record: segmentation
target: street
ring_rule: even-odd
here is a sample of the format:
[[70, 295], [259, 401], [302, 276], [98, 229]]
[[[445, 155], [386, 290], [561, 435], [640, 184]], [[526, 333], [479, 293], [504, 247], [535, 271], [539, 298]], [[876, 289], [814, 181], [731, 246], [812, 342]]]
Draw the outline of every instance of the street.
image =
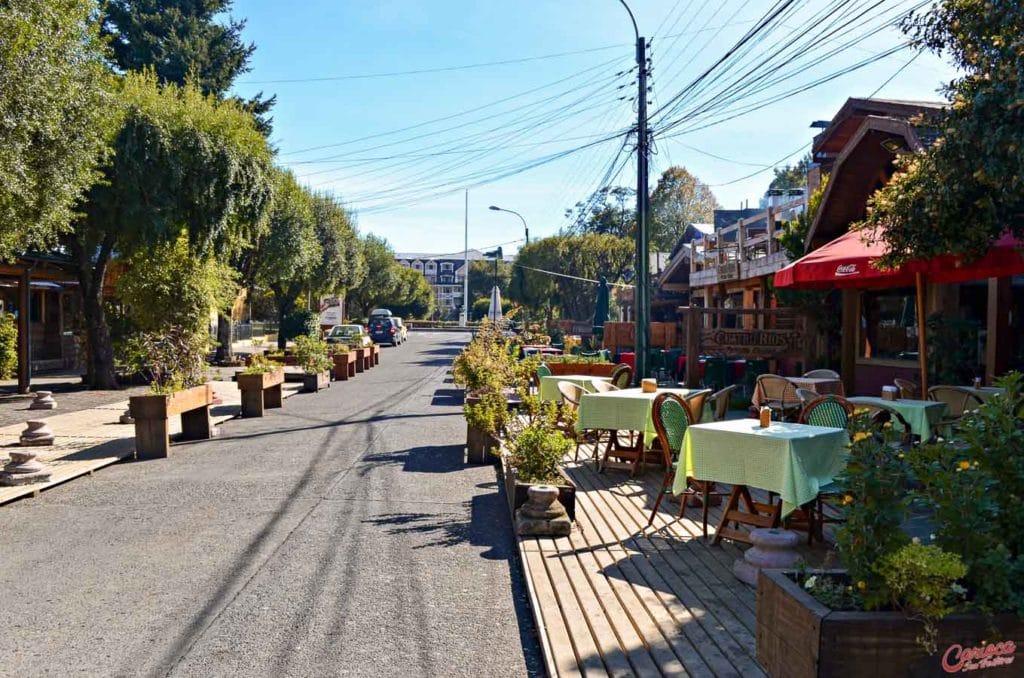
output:
[[0, 675], [235, 676], [523, 676], [543, 671], [505, 505], [491, 466], [467, 466], [462, 461], [465, 432], [460, 393], [448, 380], [447, 369], [468, 334], [414, 333], [403, 347], [383, 349], [380, 366], [318, 394], [299, 394], [261, 419], [234, 419], [222, 425], [213, 440], [175, 445], [169, 459], [119, 464], [0, 509], [0, 614], [5, 638], [0, 651]]

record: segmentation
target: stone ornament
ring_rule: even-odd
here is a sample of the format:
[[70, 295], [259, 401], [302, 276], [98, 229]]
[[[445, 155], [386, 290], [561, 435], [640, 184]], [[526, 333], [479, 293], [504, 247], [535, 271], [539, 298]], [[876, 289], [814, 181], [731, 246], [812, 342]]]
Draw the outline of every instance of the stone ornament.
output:
[[119, 423], [124, 424], [134, 424], [135, 421], [131, 413], [131, 409], [127, 408], [124, 412], [119, 418]]
[[24, 446], [33, 446], [52, 445], [54, 442], [54, 433], [46, 421], [38, 420], [31, 420], [26, 422], [27, 428], [20, 434], [20, 444]]
[[741, 581], [752, 586], [756, 586], [760, 569], [790, 569], [797, 566], [803, 558], [796, 550], [801, 538], [799, 534], [793, 531], [777, 528], [759, 528], [751, 531], [750, 538], [753, 546], [744, 553], [744, 558], [735, 560], [732, 573]]
[[10, 461], [5, 465], [0, 473], [0, 486], [12, 486], [46, 482], [50, 480], [51, 472], [42, 462], [38, 461], [36, 452], [30, 450], [10, 451]]
[[571, 532], [571, 522], [564, 507], [558, 500], [558, 488], [551, 485], [535, 485], [528, 488], [529, 500], [516, 511], [516, 533], [522, 536], [568, 536]]
[[57, 409], [57, 403], [53, 396], [52, 392], [48, 391], [38, 391], [34, 394], [37, 395], [28, 408], [31, 410], [52, 410]]

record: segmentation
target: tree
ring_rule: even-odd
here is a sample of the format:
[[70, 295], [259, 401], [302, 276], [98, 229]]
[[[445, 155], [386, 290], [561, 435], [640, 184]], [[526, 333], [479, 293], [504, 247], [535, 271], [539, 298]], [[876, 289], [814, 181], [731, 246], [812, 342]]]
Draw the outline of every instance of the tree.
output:
[[422, 274], [417, 270], [401, 266], [396, 263], [395, 277], [396, 283], [387, 303], [389, 310], [399, 317], [422, 318], [429, 316], [434, 310], [435, 302], [433, 289]]
[[599, 189], [585, 201], [576, 203], [573, 208], [566, 210], [566, 217], [573, 221], [567, 231], [571, 233], [581, 234], [586, 233], [609, 234], [621, 237], [631, 237], [635, 227], [635, 209], [629, 205], [634, 205], [636, 192], [631, 188], [610, 186]]
[[1024, 125], [1020, 124], [1024, 96], [1024, 5], [1011, 0], [995, 0], [985, 3], [968, 0], [941, 0], [930, 13], [911, 15], [903, 25], [918, 48], [949, 55], [961, 74], [944, 89], [952, 103], [931, 122], [941, 135], [926, 152], [905, 155], [898, 160], [898, 173], [875, 195], [865, 226], [883, 226], [889, 253], [883, 263], [895, 265], [914, 258], [956, 253], [970, 257], [981, 256], [1007, 229], [1017, 237], [1024, 237]]
[[[184, 85], [189, 81], [205, 93], [223, 98], [239, 75], [249, 71], [249, 61], [256, 47], [251, 43], [246, 44], [241, 37], [246, 21], [222, 16], [231, 10], [232, 0], [108, 0], [102, 19], [102, 34], [109, 42], [113, 64], [123, 72], [152, 69], [160, 82]], [[275, 97], [264, 99], [261, 92], [250, 100], [239, 103], [254, 116], [265, 137], [270, 135], [272, 121], [267, 115], [275, 102]]]
[[54, 244], [57, 234], [67, 230], [77, 203], [98, 177], [97, 167], [106, 146], [109, 98], [105, 89], [107, 81], [97, 26], [92, 16], [96, 5], [90, 0], [19, 0], [15, 2], [0, 2], [0, 258], [8, 259], [30, 248], [42, 249]]
[[367, 234], [362, 240], [362, 252], [366, 267], [365, 280], [362, 285], [350, 290], [346, 297], [349, 307], [357, 311], [359, 316], [366, 317], [373, 308], [386, 305], [391, 302], [390, 298], [397, 285], [400, 266], [395, 259], [393, 251], [386, 240], [372, 234]]
[[808, 153], [795, 164], [773, 169], [774, 177], [768, 189], [781, 189], [802, 188], [807, 185], [807, 173], [812, 161], [810, 153]]
[[[479, 298], [485, 298], [490, 299], [492, 289], [495, 283], [494, 272], [494, 260], [477, 260], [470, 263], [468, 287], [469, 291], [470, 303]], [[513, 266], [507, 261], [498, 261], [498, 268], [497, 285], [504, 295], [508, 295]]]
[[673, 166], [663, 172], [650, 198], [650, 245], [653, 250], [670, 252], [685, 233], [689, 225], [695, 223], [712, 223], [714, 218], [714, 210], [720, 206], [712, 191], [683, 167]]
[[159, 86], [152, 75], [129, 74], [120, 80], [116, 91], [117, 108], [112, 115], [112, 158], [102, 167], [103, 179], [89, 191], [82, 215], [62, 241], [75, 262], [85, 322], [88, 357], [87, 381], [95, 388], [116, 388], [110, 333], [101, 299], [110, 259], [115, 252], [128, 257], [139, 250], [186, 237], [190, 253], [199, 261], [219, 254], [219, 249], [232, 240], [241, 225], [258, 222], [270, 200], [271, 151], [249, 115], [233, 102], [219, 102], [190, 86]]

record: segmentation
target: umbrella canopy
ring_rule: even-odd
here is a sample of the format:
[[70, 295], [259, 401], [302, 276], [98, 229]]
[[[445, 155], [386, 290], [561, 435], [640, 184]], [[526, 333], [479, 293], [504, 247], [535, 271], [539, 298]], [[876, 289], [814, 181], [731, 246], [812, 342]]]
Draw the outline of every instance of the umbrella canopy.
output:
[[915, 271], [907, 266], [891, 269], [880, 269], [875, 266], [876, 261], [886, 253], [886, 245], [878, 236], [879, 232], [850, 231], [776, 272], [774, 278], [774, 286], [781, 288], [822, 289], [845, 288], [889, 288], [915, 285]]
[[601, 276], [597, 293], [593, 323], [594, 327], [603, 326], [608, 319], [609, 305], [609, 289], [607, 281], [605, 277]]
[[494, 322], [500, 321], [503, 317], [502, 310], [502, 304], [500, 290], [498, 286], [494, 286], [492, 290], [487, 318]]
[[972, 261], [968, 261], [961, 257], [953, 255], [946, 255], [927, 260], [911, 262], [906, 266], [912, 270], [922, 272], [930, 283], [955, 283], [990, 278], [996, 278], [1024, 274], [1024, 241], [1019, 240], [1007, 232], [995, 242], [984, 256]]

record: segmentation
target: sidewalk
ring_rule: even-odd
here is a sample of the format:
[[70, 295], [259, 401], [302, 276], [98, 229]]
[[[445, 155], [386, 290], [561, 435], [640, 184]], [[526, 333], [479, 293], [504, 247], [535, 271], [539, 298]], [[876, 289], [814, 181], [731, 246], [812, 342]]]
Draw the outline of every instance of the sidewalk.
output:
[[[47, 465], [52, 472], [51, 481], [31, 485], [8, 487], [0, 487], [0, 505], [28, 495], [36, 496], [40, 491], [75, 478], [134, 455], [134, 425], [119, 424], [119, 418], [128, 407], [127, 392], [122, 391], [120, 400], [70, 412], [26, 410], [29, 400], [25, 400], [25, 408], [19, 408], [18, 415], [24, 418], [19, 422], [0, 427], [0, 467], [9, 461], [6, 448], [19, 448], [19, 437], [28, 419], [46, 420], [55, 433], [54, 445], [36, 448], [39, 452], [38, 459]], [[238, 415], [241, 401], [240, 392], [233, 381], [212, 381], [215, 396], [224, 402], [211, 407], [212, 424], [217, 425]], [[285, 383], [283, 387], [285, 399], [301, 390], [301, 384]], [[180, 417], [173, 417], [171, 434], [180, 433]]]

